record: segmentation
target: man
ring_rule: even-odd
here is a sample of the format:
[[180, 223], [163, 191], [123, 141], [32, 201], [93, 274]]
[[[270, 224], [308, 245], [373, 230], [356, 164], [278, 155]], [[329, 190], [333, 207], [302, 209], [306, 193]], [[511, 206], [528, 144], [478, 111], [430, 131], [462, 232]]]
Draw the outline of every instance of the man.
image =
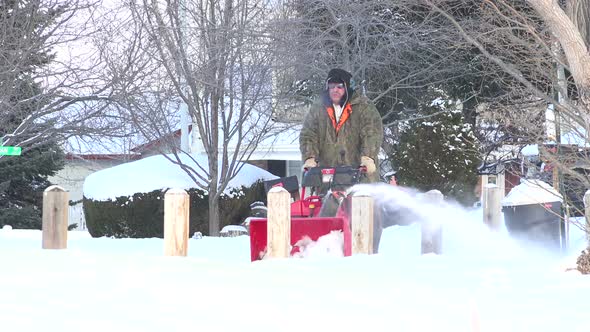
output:
[[[375, 107], [366, 96], [354, 91], [351, 74], [344, 70], [336, 68], [329, 71], [320, 99], [310, 109], [304, 120], [303, 127], [300, 134], [300, 148], [305, 169], [319, 166], [365, 166], [367, 174], [361, 182], [370, 183], [379, 181], [378, 155], [383, 139], [383, 130], [381, 117]], [[333, 216], [337, 213], [338, 203], [335, 197], [327, 195], [323, 201], [320, 216]], [[374, 245], [373, 252], [377, 252], [381, 231], [380, 213], [374, 214]], [[373, 209], [376, 212], [380, 209]]]
[[354, 92], [351, 82], [352, 76], [349, 72], [341, 69], [331, 69], [328, 74], [324, 91], [322, 92], [320, 100], [313, 105], [305, 118], [300, 136], [300, 148], [305, 168], [316, 167], [319, 163], [323, 166], [339, 166], [343, 165], [356, 166], [365, 166], [367, 170], [367, 182], [379, 182], [378, 163], [378, 155], [383, 139], [383, 130], [381, 116], [369, 99], [358, 92]]

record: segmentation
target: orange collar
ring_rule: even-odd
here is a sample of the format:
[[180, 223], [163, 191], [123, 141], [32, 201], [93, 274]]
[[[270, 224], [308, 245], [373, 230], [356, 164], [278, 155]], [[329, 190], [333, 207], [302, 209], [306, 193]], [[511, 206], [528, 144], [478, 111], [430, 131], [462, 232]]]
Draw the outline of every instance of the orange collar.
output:
[[331, 106], [327, 107], [327, 112], [335, 129], [337, 133], [344, 124], [349, 118], [352, 111], [352, 107], [351, 107], [350, 103], [346, 103], [341, 116], [338, 123], [336, 123], [335, 112], [333, 106]]

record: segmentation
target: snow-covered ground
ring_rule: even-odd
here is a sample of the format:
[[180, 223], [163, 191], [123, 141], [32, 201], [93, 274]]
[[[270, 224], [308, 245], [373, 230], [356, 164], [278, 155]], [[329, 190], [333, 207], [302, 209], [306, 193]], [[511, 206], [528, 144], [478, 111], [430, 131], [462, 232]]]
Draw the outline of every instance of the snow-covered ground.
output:
[[583, 233], [572, 227], [570, 248], [564, 254], [555, 254], [513, 241], [505, 232], [491, 233], [482, 225], [482, 210], [466, 211], [448, 207], [446, 212], [437, 211], [437, 215], [444, 220], [443, 255], [420, 255], [420, 224], [388, 227], [384, 232], [379, 255], [249, 261], [249, 237], [190, 239], [188, 257], [164, 257], [162, 239], [126, 239], [92, 238], [85, 232], [69, 231], [68, 249], [62, 250], [41, 250], [41, 231], [0, 229], [0, 331], [243, 331], [487, 331], [491, 332], [526, 331], [590, 331], [590, 317], [587, 311], [587, 300], [590, 296], [590, 278], [573, 271], [565, 272], [566, 268], [575, 266], [575, 259], [585, 244]]

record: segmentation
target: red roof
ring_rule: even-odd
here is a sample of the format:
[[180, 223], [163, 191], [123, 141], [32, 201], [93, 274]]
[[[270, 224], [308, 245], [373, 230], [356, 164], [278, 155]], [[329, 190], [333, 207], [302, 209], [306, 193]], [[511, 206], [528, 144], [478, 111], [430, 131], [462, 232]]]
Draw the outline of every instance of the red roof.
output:
[[[175, 138], [179, 138], [181, 134], [180, 128], [169, 135], [153, 140], [130, 149], [130, 151], [134, 152], [139, 153], [148, 149], [159, 146], [161, 144], [165, 143], [167, 139], [171, 136]], [[191, 130], [192, 126], [193, 125], [189, 125], [189, 131]]]
[[81, 160], [79, 159], [86, 160], [136, 160], [141, 159], [141, 154], [76, 154], [68, 153], [65, 157], [66, 160]]

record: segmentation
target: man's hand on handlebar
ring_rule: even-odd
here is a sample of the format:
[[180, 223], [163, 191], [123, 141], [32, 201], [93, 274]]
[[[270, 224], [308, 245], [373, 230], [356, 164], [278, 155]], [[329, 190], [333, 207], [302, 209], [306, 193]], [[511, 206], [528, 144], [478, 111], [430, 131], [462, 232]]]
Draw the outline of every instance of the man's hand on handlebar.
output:
[[361, 162], [360, 166], [365, 168], [367, 174], [373, 174], [376, 170], [376, 166], [374, 160], [371, 158], [366, 156], [362, 156], [361, 158]]
[[308, 170], [311, 168], [317, 167], [317, 162], [316, 162], [314, 157], [312, 157], [307, 159], [306, 159], [304, 163], [303, 168], [304, 170]]

